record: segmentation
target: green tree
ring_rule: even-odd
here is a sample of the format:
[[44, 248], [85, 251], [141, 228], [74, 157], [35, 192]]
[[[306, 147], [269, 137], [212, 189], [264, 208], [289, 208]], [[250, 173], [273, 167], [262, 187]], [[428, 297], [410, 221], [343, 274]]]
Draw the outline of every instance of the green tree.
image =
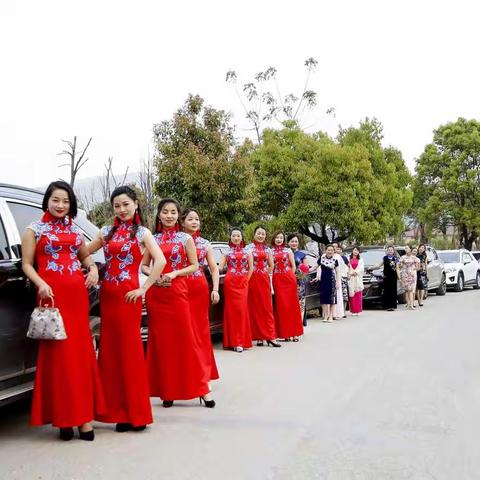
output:
[[204, 105], [204, 100], [198, 96], [189, 95], [187, 101], [174, 115], [172, 120], [165, 121], [154, 126], [155, 152], [154, 162], [157, 178], [154, 191], [161, 197], [174, 197], [185, 207], [193, 207], [198, 209], [203, 219], [202, 231], [207, 237], [217, 239], [227, 239], [229, 227], [244, 224], [250, 220], [253, 210], [253, 200], [252, 196], [254, 179], [247, 154], [252, 145], [248, 143], [238, 149], [234, 137], [234, 130], [230, 122], [230, 116], [223, 111]]
[[427, 146], [422, 154], [416, 162], [416, 185], [422, 185], [422, 189], [417, 189], [416, 193], [423, 196], [421, 200], [424, 206], [419, 208], [419, 216], [423, 222], [430, 222], [433, 227], [443, 230], [449, 225], [458, 227], [460, 243], [470, 250], [480, 231], [480, 122], [476, 120], [468, 120], [460, 118], [456, 121], [441, 126], [434, 131], [433, 142]]
[[321, 133], [310, 135], [305, 133], [293, 122], [286, 123], [284, 130], [264, 130], [262, 144], [252, 152], [251, 159], [257, 178], [256, 186], [259, 203], [258, 211], [281, 220], [286, 229], [299, 231], [320, 243], [349, 238], [364, 242], [383, 239], [388, 235], [396, 234], [404, 228], [403, 217], [410, 207], [411, 195], [408, 189], [410, 175], [398, 150], [381, 146], [381, 125], [376, 121], [366, 120], [359, 127], [341, 131], [336, 141]]

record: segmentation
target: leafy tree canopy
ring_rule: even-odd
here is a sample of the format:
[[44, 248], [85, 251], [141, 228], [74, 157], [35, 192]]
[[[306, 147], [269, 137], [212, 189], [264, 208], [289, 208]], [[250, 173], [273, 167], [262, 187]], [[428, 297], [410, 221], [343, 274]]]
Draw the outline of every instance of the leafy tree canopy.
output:
[[[338, 138], [334, 140], [322, 133], [308, 135], [291, 122], [280, 131], [270, 130], [264, 131], [262, 144], [252, 152], [251, 157], [257, 180], [256, 186], [259, 209], [266, 217], [270, 216], [282, 220], [284, 227], [290, 230], [299, 230], [324, 244], [333, 239], [325, 234], [328, 229], [332, 230], [334, 239], [350, 238], [363, 242], [382, 240], [388, 235], [396, 234], [403, 230], [403, 217], [410, 207], [412, 194], [409, 190], [411, 178], [399, 151], [391, 147], [382, 148], [381, 126], [378, 121], [366, 119], [359, 127], [340, 131]], [[312, 233], [310, 225], [319, 225], [321, 232]]]
[[175, 114], [172, 120], [165, 121], [154, 126], [154, 131], [156, 151], [154, 160], [157, 177], [155, 188], [157, 194], [161, 197], [174, 197], [185, 207], [193, 207], [199, 210], [203, 222], [202, 231], [207, 237], [215, 239], [227, 239], [229, 226], [245, 223], [253, 213], [251, 189], [253, 182], [253, 174], [247, 154], [251, 146], [247, 143], [241, 148], [236, 148], [233, 128], [228, 114], [205, 105], [202, 97], [190, 95], [184, 105]]
[[416, 173], [415, 192], [419, 206], [418, 213], [420, 219], [425, 222], [429, 222], [432, 226], [444, 230], [449, 225], [458, 227], [460, 235], [460, 242], [467, 248], [471, 248], [473, 243], [478, 237], [480, 230], [480, 122], [476, 120], [468, 120], [460, 118], [456, 121], [441, 126], [434, 131], [433, 142], [425, 147], [424, 151], [417, 161], [416, 166]]

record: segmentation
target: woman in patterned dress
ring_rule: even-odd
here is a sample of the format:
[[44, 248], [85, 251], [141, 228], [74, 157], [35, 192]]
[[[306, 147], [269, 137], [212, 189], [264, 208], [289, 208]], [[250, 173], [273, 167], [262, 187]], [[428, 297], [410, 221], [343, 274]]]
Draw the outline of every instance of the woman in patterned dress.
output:
[[[180, 230], [179, 218], [181, 210], [180, 205], [173, 199], [167, 198], [160, 201], [157, 210], [157, 227], [154, 236], [167, 261], [164, 273], [152, 288], [147, 292], [146, 299], [149, 327], [149, 333], [147, 349], [147, 364], [150, 387], [150, 396], [161, 397], [165, 408], [172, 407], [175, 400], [188, 400], [197, 397], [210, 409], [216, 405], [209, 393], [208, 383], [212, 372], [202, 360], [203, 352], [197, 340], [190, 309], [190, 298], [186, 276], [198, 271], [198, 262], [195, 244], [191, 236]], [[149, 273], [151, 258], [147, 252], [142, 261], [144, 273]]]
[[428, 287], [428, 283], [427, 270], [428, 261], [425, 244], [420, 244], [418, 247], [418, 252], [417, 257], [420, 261], [419, 268], [417, 272], [417, 281], [416, 292], [418, 301], [418, 305], [421, 307], [423, 306], [423, 302], [425, 295], [425, 291]]
[[416, 246], [412, 249], [407, 245], [405, 248], [406, 254], [401, 257], [399, 263], [401, 284], [406, 291], [407, 308], [412, 309], [416, 308], [414, 304], [417, 279], [417, 272], [420, 265], [420, 260], [416, 257], [417, 251]]
[[298, 337], [303, 335], [303, 328], [300, 307], [297, 301], [297, 289], [295, 273], [295, 262], [293, 252], [285, 244], [285, 235], [281, 230], [274, 233], [272, 242], [274, 267], [273, 272], [274, 304], [274, 310], [277, 335], [287, 341], [291, 341], [298, 342]]
[[230, 348], [237, 352], [243, 352], [244, 349], [252, 347], [252, 339], [248, 308], [248, 283], [251, 277], [253, 270], [253, 260], [251, 254], [244, 248], [243, 237], [241, 230], [237, 228], [233, 228], [230, 233], [229, 250], [222, 257], [219, 264], [219, 270], [223, 271], [226, 266], [227, 268], [224, 285], [223, 342], [224, 348]]
[[266, 244], [266, 231], [262, 226], [257, 226], [254, 231], [254, 236], [253, 243], [247, 245], [246, 249], [252, 254], [253, 262], [253, 274], [249, 281], [248, 290], [248, 297], [249, 313], [252, 335], [253, 340], [257, 340], [257, 346], [263, 346], [265, 340], [269, 346], [276, 347], [282, 347], [279, 343], [275, 342], [277, 335], [275, 327], [275, 322], [273, 314], [272, 291], [271, 287], [270, 274], [273, 269], [273, 262], [271, 250]]
[[306, 306], [305, 295], [305, 286], [310, 268], [307, 262], [305, 253], [299, 249], [300, 245], [299, 234], [290, 234], [287, 238], [288, 244], [294, 255], [296, 268], [295, 273], [297, 281], [297, 293], [300, 305], [301, 315], [302, 313], [303, 327], [307, 326]]
[[[41, 220], [31, 224], [24, 233], [22, 240], [22, 266], [26, 276], [37, 286], [39, 301], [50, 301], [59, 309], [62, 316], [67, 336], [66, 340], [40, 340], [39, 345], [36, 374], [32, 404], [31, 425], [51, 424], [60, 428], [60, 439], [67, 441], [74, 437], [73, 427], [78, 426], [80, 438], [89, 441], [94, 440], [94, 431], [91, 423], [95, 416], [105, 412], [105, 407], [89, 325], [89, 301], [87, 289], [96, 285], [98, 278], [97, 268], [89, 253], [80, 230], [72, 221], [77, 215], [77, 203], [73, 190], [66, 182], [56, 181], [49, 185], [44, 196], [42, 206], [44, 213]], [[85, 279], [81, 269], [82, 264], [89, 271]]]
[[[199, 213], [194, 208], [188, 208], [182, 214], [182, 223], [184, 231], [192, 237], [195, 243], [200, 268], [195, 272], [187, 276], [187, 280], [189, 292], [191, 317], [202, 353], [202, 357], [206, 366], [210, 371], [210, 380], [215, 380], [219, 378], [219, 375], [214, 355], [211, 338], [209, 316], [210, 302], [215, 305], [220, 301], [219, 290], [219, 270], [214, 258], [213, 250], [209, 241], [200, 236], [200, 220]], [[213, 287], [210, 294], [204, 269], [207, 263], [211, 275]]]
[[[99, 367], [108, 408], [107, 414], [96, 416], [97, 420], [108, 423], [116, 423], [116, 432], [141, 431], [149, 424], [153, 423], [150, 401], [146, 366], [141, 335], [142, 297], [160, 275], [166, 263], [165, 259], [149, 230], [142, 225], [140, 206], [135, 191], [127, 186], [120, 186], [113, 191], [110, 198], [115, 217], [113, 225], [104, 226], [95, 240], [88, 245], [91, 253], [103, 247], [106, 263], [106, 269], [100, 291], [100, 313], [101, 317], [100, 332]], [[139, 269], [145, 249], [155, 261], [151, 273], [141, 288], [139, 284]]]
[[334, 311], [337, 300], [337, 290], [341, 288], [341, 280], [338, 261], [334, 257], [335, 253], [334, 246], [330, 244], [326, 248], [325, 253], [317, 261], [318, 264], [316, 280], [318, 284], [322, 309], [323, 322], [333, 323], [333, 319]]

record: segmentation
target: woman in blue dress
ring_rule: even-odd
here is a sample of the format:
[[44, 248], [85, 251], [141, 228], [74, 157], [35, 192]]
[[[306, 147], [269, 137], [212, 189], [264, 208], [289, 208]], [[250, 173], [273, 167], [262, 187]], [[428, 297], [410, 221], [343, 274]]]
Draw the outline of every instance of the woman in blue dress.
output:
[[295, 273], [297, 281], [297, 289], [302, 317], [303, 326], [307, 327], [305, 292], [305, 286], [309, 269], [305, 253], [299, 249], [300, 245], [299, 235], [294, 233], [287, 236], [288, 247], [289, 246], [293, 253], [296, 267]]
[[323, 322], [333, 323], [333, 311], [337, 301], [336, 291], [341, 285], [341, 279], [338, 262], [334, 257], [335, 251], [333, 245], [327, 245], [325, 252], [317, 261], [318, 264], [316, 280], [318, 283], [320, 298], [320, 302], [322, 306], [322, 310]]

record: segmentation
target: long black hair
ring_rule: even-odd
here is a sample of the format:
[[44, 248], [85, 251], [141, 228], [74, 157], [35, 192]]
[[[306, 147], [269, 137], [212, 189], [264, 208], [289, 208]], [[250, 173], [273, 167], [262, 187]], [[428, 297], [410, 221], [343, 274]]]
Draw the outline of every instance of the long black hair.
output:
[[163, 230], [163, 226], [160, 219], [160, 213], [163, 208], [166, 204], [171, 203], [175, 205], [177, 209], [178, 215], [177, 224], [176, 222], [175, 229], [180, 229], [179, 223], [182, 212], [181, 206], [177, 200], [170, 198], [161, 199], [157, 207], [157, 211], [156, 218], [157, 216], [155, 233], [159, 233]]
[[45, 213], [48, 209], [48, 202], [54, 190], [60, 189], [66, 191], [69, 198], [70, 205], [69, 206], [68, 216], [71, 218], [76, 218], [78, 211], [78, 206], [76, 197], [74, 192], [71, 186], [67, 182], [59, 180], [60, 181], [54, 181], [50, 183], [45, 192], [42, 203], [42, 208]]
[[[134, 189], [128, 186], [124, 185], [118, 187], [114, 189], [110, 197], [110, 202], [113, 207], [114, 199], [117, 197], [124, 194], [129, 197], [133, 202], [138, 201], [138, 197]], [[132, 230], [130, 235], [130, 239], [133, 240], [138, 230], [138, 227], [142, 225], [142, 217], [140, 205], [141, 204], [137, 203], [137, 209], [132, 221]], [[110, 241], [119, 226], [116, 221], [105, 239], [106, 242]]]

